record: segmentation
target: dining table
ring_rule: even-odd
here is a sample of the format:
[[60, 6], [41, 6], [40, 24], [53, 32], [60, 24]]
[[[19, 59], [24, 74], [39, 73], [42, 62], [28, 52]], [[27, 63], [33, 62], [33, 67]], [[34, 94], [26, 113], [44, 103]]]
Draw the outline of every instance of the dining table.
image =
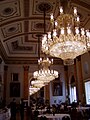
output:
[[78, 110], [86, 110], [90, 109], [90, 107], [79, 106], [75, 108]]
[[0, 120], [10, 120], [11, 115], [10, 110], [11, 109], [6, 109], [8, 110], [0, 110]]
[[62, 120], [63, 117], [69, 117], [70, 119], [71, 120], [71, 118], [69, 114], [42, 114], [37, 116], [39, 117], [37, 118], [45, 117], [49, 120]]

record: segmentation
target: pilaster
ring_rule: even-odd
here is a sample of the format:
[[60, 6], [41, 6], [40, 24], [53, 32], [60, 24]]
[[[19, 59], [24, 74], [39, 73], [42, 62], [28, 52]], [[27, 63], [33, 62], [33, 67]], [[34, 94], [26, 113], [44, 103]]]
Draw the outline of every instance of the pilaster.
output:
[[28, 83], [29, 85], [28, 78], [28, 74], [29, 66], [24, 66], [24, 92], [23, 96], [24, 94], [24, 99], [28, 99], [29, 90], [29, 86]]

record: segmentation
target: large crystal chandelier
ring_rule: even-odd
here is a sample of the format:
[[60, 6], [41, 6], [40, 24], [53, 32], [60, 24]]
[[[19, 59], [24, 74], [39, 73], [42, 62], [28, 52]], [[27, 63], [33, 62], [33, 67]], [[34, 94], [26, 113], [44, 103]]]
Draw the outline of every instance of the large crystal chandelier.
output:
[[52, 13], [51, 16], [51, 22], [54, 27], [53, 31], [52, 32], [48, 32], [48, 37], [45, 35], [42, 40], [42, 51], [45, 53], [50, 55], [54, 57], [60, 58], [64, 61], [64, 65], [70, 65], [74, 64], [74, 59], [78, 56], [83, 54], [88, 51], [89, 48], [90, 50], [90, 34], [89, 30], [84, 30], [84, 28], [81, 28], [80, 30], [80, 22], [79, 17], [77, 13], [77, 9], [78, 8], [74, 7], [74, 13], [73, 15], [69, 14], [65, 14], [63, 13], [63, 9], [64, 8], [60, 7], [60, 14], [55, 21]]
[[40, 58], [38, 61], [39, 66], [39, 70], [34, 72], [33, 75], [35, 79], [45, 82], [43, 83], [46, 84], [58, 77], [58, 72], [55, 70], [50, 69], [51, 64], [53, 64], [53, 59], [50, 60], [49, 58], [43, 58], [45, 59]]

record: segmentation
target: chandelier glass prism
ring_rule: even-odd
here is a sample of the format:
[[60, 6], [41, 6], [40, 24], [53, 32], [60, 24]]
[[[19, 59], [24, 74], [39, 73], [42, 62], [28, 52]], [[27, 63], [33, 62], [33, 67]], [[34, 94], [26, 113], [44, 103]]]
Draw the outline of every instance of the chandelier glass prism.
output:
[[78, 56], [83, 54], [88, 51], [89, 48], [90, 50], [90, 31], [88, 30], [84, 30], [84, 28], [81, 28], [80, 30], [80, 22], [79, 17], [77, 13], [77, 9], [78, 8], [74, 7], [74, 12], [73, 16], [72, 14], [64, 14], [63, 9], [64, 8], [60, 7], [60, 15], [58, 16], [56, 20], [55, 21], [52, 13], [51, 16], [51, 22], [53, 26], [54, 30], [53, 28], [52, 32], [48, 32], [48, 35], [47, 36], [45, 35], [42, 40], [42, 51], [46, 54], [48, 54], [54, 57], [60, 58], [64, 61], [64, 65], [70, 65], [74, 64], [74, 59]]

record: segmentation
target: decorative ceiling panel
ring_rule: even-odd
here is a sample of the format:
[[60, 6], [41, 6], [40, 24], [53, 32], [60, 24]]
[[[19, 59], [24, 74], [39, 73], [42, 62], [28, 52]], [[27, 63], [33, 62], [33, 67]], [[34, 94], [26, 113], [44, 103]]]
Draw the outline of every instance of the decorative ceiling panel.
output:
[[13, 56], [24, 57], [22, 56], [29, 57], [38, 57], [38, 51], [37, 53], [38, 49], [38, 44], [37, 43], [33, 43], [31, 42], [25, 45], [23, 43], [22, 45], [23, 37], [17, 37], [17, 38], [10, 40], [13, 42], [8, 41], [8, 43], [7, 41], [5, 45], [6, 45], [5, 49], [6, 48], [8, 56], [12, 56], [13, 58]]
[[20, 1], [18, 0], [13, 0], [15, 1], [9, 0], [11, 1], [8, 0], [4, 0], [6, 1], [1, 1], [0, 4], [0, 22], [4, 22], [6, 20], [11, 20], [12, 18], [15, 19], [16, 17], [20, 17], [21, 16], [20, 7]]
[[6, 25], [2, 27], [1, 26], [1, 31], [3, 35], [3, 38], [7, 39], [8, 38], [14, 36], [23, 32], [22, 27], [22, 23], [20, 22], [16, 23], [13, 23]]
[[[35, 32], [36, 34], [41, 32], [42, 33], [44, 33], [44, 20], [39, 20], [41, 19], [37, 20], [34, 20], [30, 21], [29, 28], [30, 33], [31, 32]], [[47, 21], [45, 26], [48, 32], [50, 26], [50, 22], [48, 21]], [[38, 33], [36, 33], [36, 32], [37, 32]]]
[[31, 8], [33, 9], [30, 9], [30, 13], [29, 16], [37, 18], [35, 17], [44, 17], [42, 15], [44, 11], [43, 8], [44, 4], [46, 7], [47, 14], [49, 17], [50, 13], [51, 13], [55, 11], [57, 2], [56, 0], [30, 0], [30, 8]]

